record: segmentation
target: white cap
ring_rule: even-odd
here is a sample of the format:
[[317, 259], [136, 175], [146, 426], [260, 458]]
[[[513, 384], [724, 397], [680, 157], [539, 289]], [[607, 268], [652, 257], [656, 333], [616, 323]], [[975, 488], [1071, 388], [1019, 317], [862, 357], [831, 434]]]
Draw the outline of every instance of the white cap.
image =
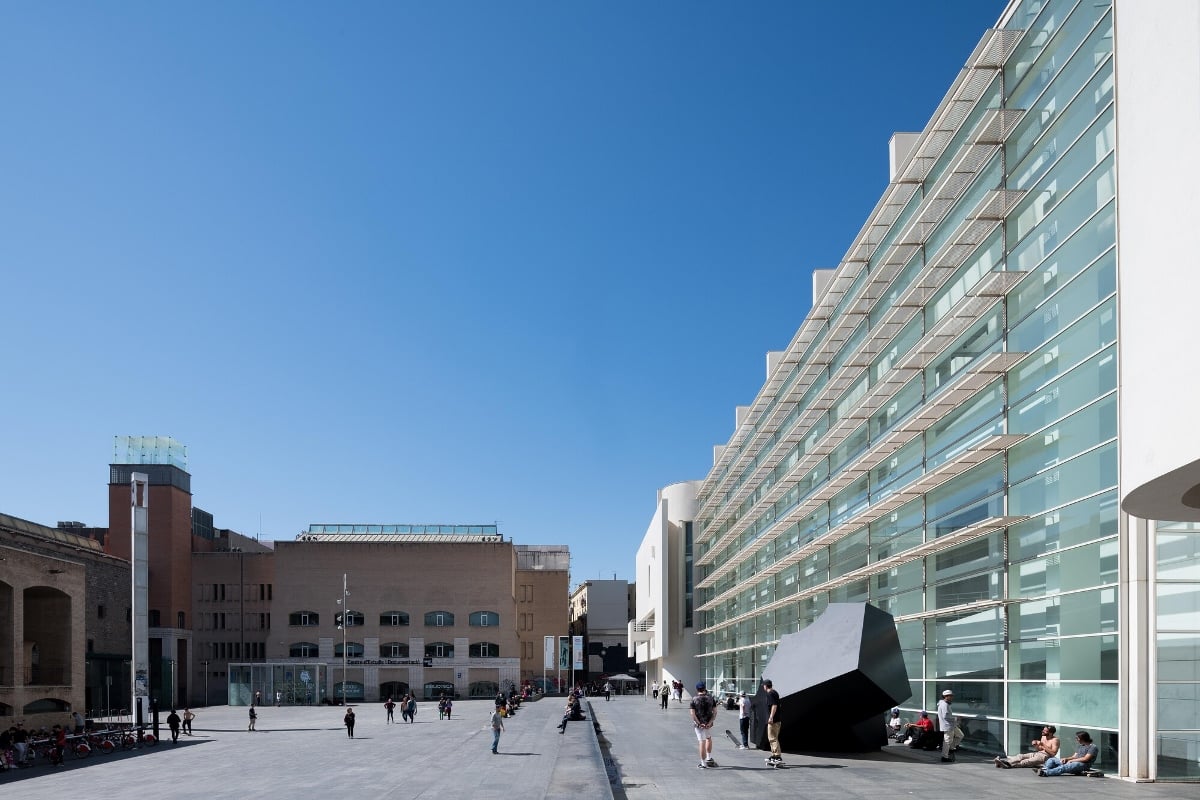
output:
[[953, 692], [950, 690], [944, 690], [942, 694], [943, 697], [948, 696], [952, 696]]

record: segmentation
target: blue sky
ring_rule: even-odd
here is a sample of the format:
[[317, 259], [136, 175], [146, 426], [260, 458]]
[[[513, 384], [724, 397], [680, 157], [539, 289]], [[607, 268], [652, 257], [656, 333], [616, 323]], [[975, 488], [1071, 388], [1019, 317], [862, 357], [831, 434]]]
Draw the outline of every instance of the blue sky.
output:
[[107, 470], [116, 434], [170, 435], [187, 444], [195, 504], [214, 513], [217, 526], [289, 540], [312, 522], [492, 523], [517, 543], [571, 545], [573, 580], [632, 576], [634, 555], [663, 485], [706, 476], [714, 445], [730, 438], [736, 405], [750, 403], [764, 380], [766, 351], [785, 348], [811, 306], [811, 269], [836, 265], [887, 184], [887, 139], [896, 130], [921, 130], [980, 37], [1004, 9], [1000, 0], [832, 3], [778, 2], [544, 2], [243, 3], [6, 3], [0, 6], [0, 86], [5, 105], [0, 135], [0, 272], [5, 300], [0, 511], [47, 524], [66, 519], [106, 525]]

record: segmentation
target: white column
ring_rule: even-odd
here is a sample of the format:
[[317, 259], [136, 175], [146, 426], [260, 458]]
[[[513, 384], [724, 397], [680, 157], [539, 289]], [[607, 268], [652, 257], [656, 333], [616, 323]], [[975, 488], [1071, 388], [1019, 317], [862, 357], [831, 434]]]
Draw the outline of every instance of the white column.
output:
[[1118, 770], [1119, 776], [1137, 780], [1154, 780], [1156, 776], [1157, 725], [1156, 716], [1157, 687], [1155, 594], [1153, 585], [1155, 560], [1154, 523], [1121, 513], [1120, 594], [1119, 598], [1120, 612], [1120, 752]]

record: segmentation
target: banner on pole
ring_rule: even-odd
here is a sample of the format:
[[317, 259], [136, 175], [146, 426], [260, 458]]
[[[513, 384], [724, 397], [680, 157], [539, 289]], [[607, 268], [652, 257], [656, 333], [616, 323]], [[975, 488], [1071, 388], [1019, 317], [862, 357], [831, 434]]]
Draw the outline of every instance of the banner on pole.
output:
[[573, 669], [578, 670], [583, 670], [583, 636], [574, 636], [572, 643], [572, 657]]
[[544, 636], [544, 669], [555, 669], [557, 661], [556, 656], [556, 649], [555, 636]]
[[559, 643], [558, 666], [559, 670], [568, 670], [571, 668], [570, 653], [570, 637], [566, 636], [559, 636]]

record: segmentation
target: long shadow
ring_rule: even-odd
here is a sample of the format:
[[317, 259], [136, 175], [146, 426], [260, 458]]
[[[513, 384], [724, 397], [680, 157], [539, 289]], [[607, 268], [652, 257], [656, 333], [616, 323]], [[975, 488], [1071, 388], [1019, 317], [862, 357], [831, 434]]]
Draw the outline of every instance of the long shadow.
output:
[[528, 752], [519, 752], [499, 751], [496, 755], [515, 756], [540, 756], [540, 753]]
[[205, 739], [196, 739], [186, 740], [182, 737], [176, 745], [168, 739], [153, 746], [144, 746], [127, 750], [117, 750], [110, 754], [95, 752], [90, 756], [80, 759], [68, 753], [61, 766], [53, 765], [42, 759], [32, 767], [6, 770], [0, 774], [0, 786], [47, 775], [73, 771], [105, 763], [150, 755], [157, 753], [206, 744], [213, 740]]

